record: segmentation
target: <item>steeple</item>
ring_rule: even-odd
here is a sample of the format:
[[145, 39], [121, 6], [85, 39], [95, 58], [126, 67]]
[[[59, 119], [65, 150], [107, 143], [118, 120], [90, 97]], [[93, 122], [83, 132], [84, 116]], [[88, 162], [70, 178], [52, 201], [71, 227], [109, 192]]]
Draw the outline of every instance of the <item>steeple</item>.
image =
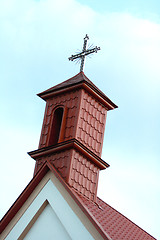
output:
[[43, 164], [47, 161], [53, 165], [65, 180], [70, 187], [94, 201], [96, 200], [99, 171], [110, 166], [107, 163], [101, 159], [103, 141], [107, 111], [108, 111], [118, 107], [102, 92], [87, 78], [83, 72], [80, 72], [79, 74], [37, 95], [46, 101], [46, 107], [40, 140], [39, 145], [39, 149], [29, 153], [30, 156], [36, 160], [34, 175], [36, 174]]

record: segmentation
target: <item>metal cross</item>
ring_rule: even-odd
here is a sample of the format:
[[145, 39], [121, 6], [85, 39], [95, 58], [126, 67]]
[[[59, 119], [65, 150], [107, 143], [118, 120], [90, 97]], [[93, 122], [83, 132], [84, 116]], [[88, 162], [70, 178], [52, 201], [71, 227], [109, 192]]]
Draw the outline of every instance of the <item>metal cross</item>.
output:
[[82, 70], [83, 72], [85, 58], [86, 56], [95, 52], [96, 54], [99, 49], [100, 51], [100, 47], [97, 47], [97, 46], [91, 49], [87, 49], [87, 41], [89, 38], [87, 34], [86, 35], [84, 39], [83, 49], [82, 52], [79, 53], [74, 55], [70, 55], [72, 56], [68, 58], [69, 60], [73, 61], [79, 58], [80, 59], [81, 59], [80, 73]]

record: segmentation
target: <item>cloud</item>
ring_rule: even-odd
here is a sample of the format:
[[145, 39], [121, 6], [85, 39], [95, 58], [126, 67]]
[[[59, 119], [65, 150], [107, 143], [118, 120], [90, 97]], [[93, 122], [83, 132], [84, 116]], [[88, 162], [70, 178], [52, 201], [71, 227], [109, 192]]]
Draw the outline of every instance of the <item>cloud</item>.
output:
[[3, 1], [0, 4], [1, 22], [0, 26], [1, 34], [1, 39], [3, 47], [1, 50], [1, 59], [2, 65], [9, 65], [11, 69], [19, 67], [26, 70], [26, 73], [30, 68], [34, 73], [33, 64], [38, 74], [38, 70], [41, 72], [43, 69], [38, 69], [37, 66], [43, 66], [46, 72], [52, 68], [57, 69], [60, 64], [66, 65], [66, 68], [73, 69], [78, 69], [73, 64], [67, 61], [67, 57], [71, 54], [82, 48], [82, 38], [87, 32], [91, 37], [90, 42], [101, 46], [102, 50], [96, 57], [87, 62], [89, 70], [100, 62], [101, 64], [101, 72], [104, 74], [106, 67], [110, 76], [114, 72], [124, 77], [120, 79], [122, 81], [127, 79], [129, 83], [134, 80], [138, 87], [140, 82], [152, 88], [157, 89], [157, 84], [159, 87], [159, 79], [160, 75], [158, 70], [160, 59], [160, 48], [159, 44], [160, 34], [160, 24], [144, 19], [138, 18], [128, 13], [101, 13], [96, 12], [92, 9], [73, 0], [67, 0], [53, 1], [49, 0], [37, 1], [30, 0], [26, 1], [13, 0]]

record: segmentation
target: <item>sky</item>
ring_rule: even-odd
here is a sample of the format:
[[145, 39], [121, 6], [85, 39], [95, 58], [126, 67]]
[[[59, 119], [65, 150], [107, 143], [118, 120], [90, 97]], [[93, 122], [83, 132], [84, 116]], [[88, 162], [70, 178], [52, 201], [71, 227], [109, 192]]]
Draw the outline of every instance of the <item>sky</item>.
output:
[[160, 238], [159, 216], [160, 210], [160, 149], [159, 145], [160, 133], [160, 110], [159, 106], [160, 98], [160, 72], [159, 68], [160, 58], [160, 2], [155, 0], [138, 1], [116, 0], [112, 1], [104, 0], [99, 1], [89, 0], [61, 0], [57, 1], [51, 0], [0, 0], [0, 82], [1, 86], [0, 103], [0, 148], [1, 152], [0, 185], [0, 217], [3, 216], [32, 178], [35, 161], [26, 153], [38, 148], [45, 106], [45, 102], [35, 95], [77, 74], [80, 66], [67, 60], [70, 55], [82, 50], [84, 35], [89, 34], [89, 43], [102, 48], [99, 52], [86, 59], [84, 71], [85, 75], [117, 105], [118, 109], [108, 112], [103, 147], [102, 159], [109, 163], [110, 167], [106, 170], [101, 171], [99, 181], [98, 196], [156, 238]]

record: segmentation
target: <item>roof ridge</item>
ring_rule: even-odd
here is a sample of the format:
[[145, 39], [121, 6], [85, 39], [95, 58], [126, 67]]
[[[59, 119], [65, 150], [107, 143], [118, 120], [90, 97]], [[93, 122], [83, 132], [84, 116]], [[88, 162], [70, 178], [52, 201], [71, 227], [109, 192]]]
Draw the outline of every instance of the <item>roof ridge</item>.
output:
[[79, 73], [72, 77], [50, 88], [38, 94], [37, 95], [46, 101], [47, 98], [49, 98], [55, 94], [61, 93], [67, 91], [74, 90], [72, 89], [77, 89], [78, 87], [87, 89], [90, 93], [97, 97], [100, 102], [106, 106], [108, 110], [111, 110], [118, 107], [98, 88], [84, 73], [85, 72], [79, 72]]
[[68, 79], [52, 87], [51, 87], [48, 89], [44, 91], [41, 91], [43, 92], [36, 94], [39, 96], [41, 96], [43, 93], [51, 91], [54, 89], [61, 87], [62, 85], [63, 83], [63, 85], [67, 82], [72, 81], [70, 80], [75, 79], [80, 75], [82, 75], [84, 78], [84, 80], [91, 82], [84, 73], [85, 72], [79, 72], [79, 73], [75, 75], [72, 77], [71, 77]]

